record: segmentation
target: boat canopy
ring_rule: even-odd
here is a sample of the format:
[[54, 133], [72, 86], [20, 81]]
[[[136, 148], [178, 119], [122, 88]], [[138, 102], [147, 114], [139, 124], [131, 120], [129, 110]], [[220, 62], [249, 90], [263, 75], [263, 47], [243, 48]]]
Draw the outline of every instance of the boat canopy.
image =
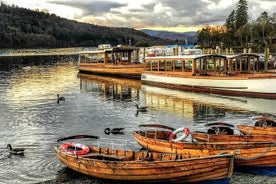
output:
[[151, 57], [146, 57], [145, 59], [146, 67], [146, 71], [171, 72], [170, 71], [174, 72], [178, 72], [189, 73], [192, 75], [214, 75], [219, 76], [228, 75], [236, 73], [245, 73], [260, 72], [263, 68], [259, 59], [259, 55], [250, 53], [249, 54], [231, 55], [208, 54], [190, 55], [163, 56]]

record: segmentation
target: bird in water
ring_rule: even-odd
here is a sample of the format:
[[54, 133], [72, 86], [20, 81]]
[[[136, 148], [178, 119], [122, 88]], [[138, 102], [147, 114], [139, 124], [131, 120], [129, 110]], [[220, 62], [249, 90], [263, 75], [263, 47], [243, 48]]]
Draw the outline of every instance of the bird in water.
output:
[[57, 95], [57, 103], [59, 103], [61, 101], [65, 101], [65, 97], [63, 97], [58, 94]]
[[109, 129], [111, 128], [107, 128], [104, 130], [105, 134], [111, 134], [109, 133], [116, 134], [124, 134], [123, 129], [125, 128], [115, 128]]
[[11, 154], [18, 155], [24, 155], [24, 150], [26, 149], [20, 148], [12, 148], [11, 144], [7, 144], [7, 148], [9, 153]]
[[135, 104], [135, 105], [137, 109], [137, 111], [144, 112], [146, 112], [148, 108], [148, 106], [140, 106], [137, 104]]

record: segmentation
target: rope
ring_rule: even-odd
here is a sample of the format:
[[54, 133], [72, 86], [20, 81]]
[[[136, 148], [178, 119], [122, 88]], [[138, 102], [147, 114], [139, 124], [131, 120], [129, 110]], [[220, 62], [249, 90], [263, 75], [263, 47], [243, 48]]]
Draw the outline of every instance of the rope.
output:
[[[255, 156], [247, 157], [241, 157], [235, 154], [235, 158], [243, 160], [251, 160], [256, 159], [262, 157], [267, 153], [273, 149], [274, 146], [275, 148], [276, 144], [276, 143], [274, 143], [269, 147], [265, 150], [265, 151], [260, 153]], [[236, 152], [238, 152], [237, 149]]]

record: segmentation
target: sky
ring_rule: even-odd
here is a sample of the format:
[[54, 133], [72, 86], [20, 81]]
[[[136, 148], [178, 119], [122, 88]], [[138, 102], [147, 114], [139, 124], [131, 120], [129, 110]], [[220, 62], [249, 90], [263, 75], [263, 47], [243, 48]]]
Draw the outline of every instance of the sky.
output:
[[[196, 31], [206, 26], [223, 25], [226, 19], [229, 15], [236, 7], [238, 0], [0, 0], [6, 4], [13, 5], [33, 10], [37, 9], [52, 14], [69, 19], [103, 26], [114, 27], [124, 27], [138, 29], [143, 29], [164, 30], [178, 32]], [[276, 12], [276, 0], [248, 0], [248, 5], [249, 15], [254, 21], [262, 12], [266, 11], [270, 15]]]

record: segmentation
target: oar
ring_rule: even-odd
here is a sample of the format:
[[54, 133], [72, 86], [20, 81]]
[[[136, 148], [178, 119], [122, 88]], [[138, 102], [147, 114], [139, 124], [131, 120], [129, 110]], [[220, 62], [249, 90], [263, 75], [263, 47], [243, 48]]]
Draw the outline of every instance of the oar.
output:
[[73, 135], [75, 136], [64, 137], [66, 138], [61, 138], [57, 140], [58, 142], [71, 139], [77, 139], [88, 138], [99, 139], [99, 137], [98, 136], [88, 135]]
[[177, 130], [175, 128], [164, 125], [158, 124], [142, 124], [138, 126], [141, 127], [147, 127], [162, 128], [167, 129], [172, 131]]

